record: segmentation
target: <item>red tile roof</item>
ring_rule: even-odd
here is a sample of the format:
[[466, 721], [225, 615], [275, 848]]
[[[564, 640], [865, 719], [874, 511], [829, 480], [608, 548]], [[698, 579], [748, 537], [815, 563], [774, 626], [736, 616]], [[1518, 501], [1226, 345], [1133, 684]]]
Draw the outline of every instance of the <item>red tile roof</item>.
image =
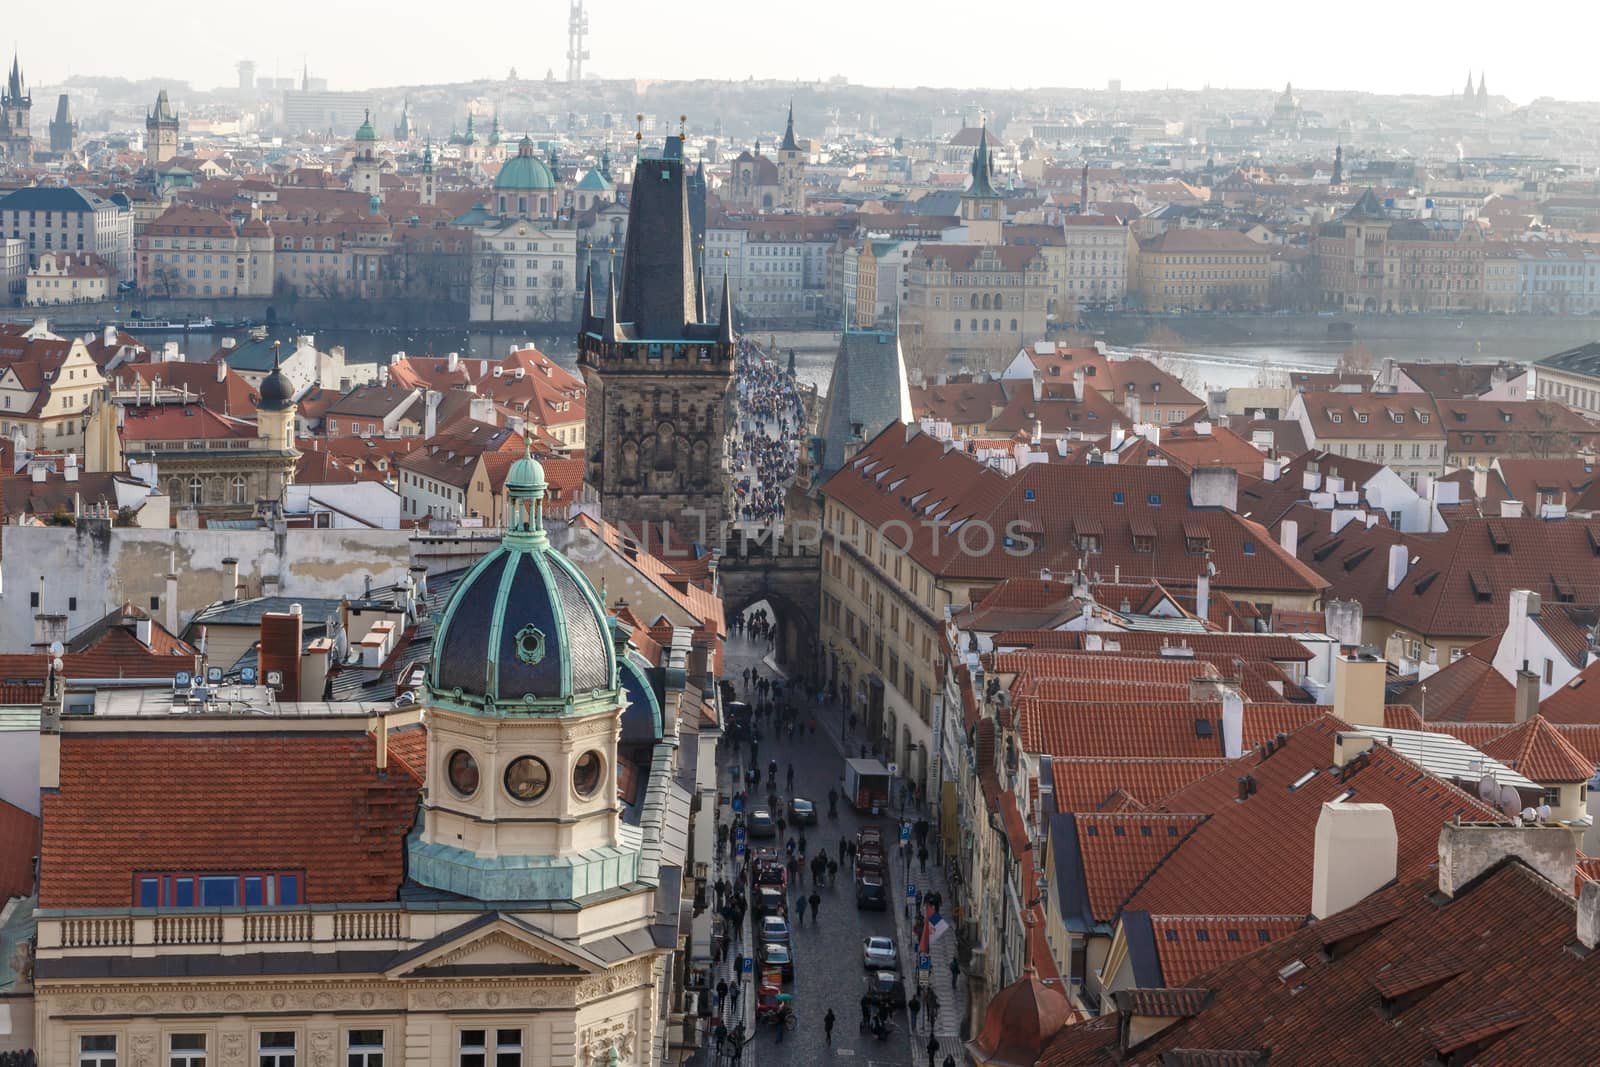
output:
[[61, 738], [61, 789], [43, 798], [44, 839], [41, 856], [41, 907], [130, 907], [135, 872], [195, 869], [304, 871], [306, 902], [315, 904], [393, 901], [404, 876], [404, 837], [412, 827], [421, 780], [412, 771], [410, 757], [392, 762], [386, 777], [377, 771], [374, 739], [366, 733], [267, 734], [68, 734]]
[[0, 908], [11, 897], [28, 897], [33, 891], [33, 859], [39, 852], [40, 821], [38, 817], [4, 800], [0, 800]]
[[1223, 916], [1152, 916], [1151, 923], [1163, 981], [1169, 986], [1186, 984], [1228, 962], [1256, 951], [1264, 945], [1293, 933], [1305, 925], [1304, 917], [1227, 915]]
[[1556, 727], [1552, 725], [1541, 715], [1535, 715], [1481, 747], [1484, 754], [1500, 761], [1511, 769], [1540, 784], [1587, 782], [1594, 774], [1596, 764], [1573, 746]]
[[1056, 808], [1063, 812], [1083, 812], [1103, 810], [1108, 799], [1119, 793], [1148, 806], [1194, 782], [1227, 766], [1230, 760], [1215, 756], [1203, 758], [1057, 757], [1051, 763]]
[[1123, 905], [1150, 874], [1206, 817], [1200, 814], [1130, 813], [1107, 814], [1077, 813], [1074, 820], [1086, 879], [1091, 915], [1096, 922], [1115, 922]]

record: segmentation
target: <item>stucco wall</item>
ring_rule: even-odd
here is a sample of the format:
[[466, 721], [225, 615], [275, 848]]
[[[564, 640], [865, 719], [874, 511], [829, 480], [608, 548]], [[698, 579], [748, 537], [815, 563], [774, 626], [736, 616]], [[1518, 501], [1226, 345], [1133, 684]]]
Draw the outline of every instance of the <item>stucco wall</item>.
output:
[[179, 627], [197, 610], [228, 594], [223, 558], [238, 558], [240, 582], [251, 595], [259, 592], [263, 576], [278, 576], [281, 594], [315, 596], [361, 595], [369, 578], [374, 586], [394, 583], [404, 576], [411, 562], [410, 535], [407, 531], [295, 530], [193, 530], [113, 528], [97, 523], [76, 527], [0, 527], [0, 650], [24, 651], [34, 639], [34, 610], [29, 594], [42, 589], [41, 611], [68, 614], [67, 631], [74, 634], [124, 600], [150, 611], [153, 597], [161, 600], [153, 613], [159, 622], [166, 619], [165, 585], [169, 568], [176, 571]]

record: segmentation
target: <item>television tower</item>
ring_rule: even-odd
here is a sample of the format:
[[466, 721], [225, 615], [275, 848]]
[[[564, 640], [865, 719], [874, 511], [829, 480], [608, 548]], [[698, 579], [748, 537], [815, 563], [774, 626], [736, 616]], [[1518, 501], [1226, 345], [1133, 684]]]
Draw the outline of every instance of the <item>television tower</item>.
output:
[[581, 81], [583, 62], [589, 58], [589, 53], [583, 45], [589, 28], [588, 19], [584, 9], [583, 0], [571, 0], [569, 20], [569, 40], [567, 81], [575, 83]]

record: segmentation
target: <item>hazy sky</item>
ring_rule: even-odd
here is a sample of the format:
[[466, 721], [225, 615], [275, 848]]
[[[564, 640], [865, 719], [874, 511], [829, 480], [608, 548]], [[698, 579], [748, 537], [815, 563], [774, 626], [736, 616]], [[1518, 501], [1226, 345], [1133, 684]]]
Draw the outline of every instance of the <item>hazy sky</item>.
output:
[[[820, 79], [840, 74], [863, 84], [1020, 88], [1039, 86], [1101, 87], [1115, 77], [1128, 89], [1201, 86], [1342, 88], [1431, 93], [1458, 91], [1470, 70], [1487, 69], [1489, 90], [1523, 103], [1542, 95], [1574, 100], [1600, 97], [1588, 44], [1600, 18], [1590, 0], [1542, 0], [1523, 33], [1505, 9], [1472, 0], [1433, 9], [1362, 0], [1321, 7], [1288, 0], [1233, 0], [1219, 4], [1151, 0], [1130, 4], [1027, 0], [807, 0], [787, 4], [754, 0], [589, 0], [591, 71], [604, 76]], [[12, 25], [30, 82], [47, 83], [77, 72], [142, 77], [166, 75], [206, 88], [234, 83], [234, 62], [252, 57], [263, 75], [296, 73], [303, 60], [338, 89], [503, 77], [513, 65], [525, 79], [565, 73], [567, 0], [455, 3], [444, 0], [281, 0], [261, 5], [168, 0], [51, 2], [20, 0]], [[992, 33], [973, 33], [972, 22], [993, 15]]]

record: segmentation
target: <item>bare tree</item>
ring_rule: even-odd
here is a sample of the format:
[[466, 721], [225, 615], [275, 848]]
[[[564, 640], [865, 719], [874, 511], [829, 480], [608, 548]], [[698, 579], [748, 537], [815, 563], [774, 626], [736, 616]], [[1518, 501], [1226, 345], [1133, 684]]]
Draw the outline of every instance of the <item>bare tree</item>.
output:
[[1351, 374], [1372, 375], [1374, 363], [1373, 354], [1369, 348], [1360, 342], [1355, 342], [1345, 348], [1341, 355], [1336, 368], [1340, 373]]

